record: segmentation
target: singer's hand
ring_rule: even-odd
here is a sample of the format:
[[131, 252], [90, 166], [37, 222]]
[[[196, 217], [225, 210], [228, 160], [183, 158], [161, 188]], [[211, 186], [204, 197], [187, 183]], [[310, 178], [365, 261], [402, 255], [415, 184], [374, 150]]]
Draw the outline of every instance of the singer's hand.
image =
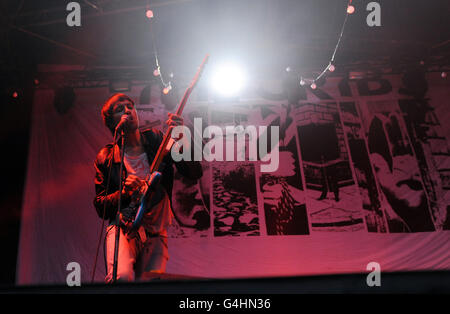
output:
[[166, 122], [167, 125], [175, 127], [175, 126], [179, 126], [184, 124], [184, 121], [182, 117], [178, 115], [170, 113], [168, 113], [168, 115], [169, 119]]
[[128, 175], [125, 181], [123, 189], [123, 193], [128, 194], [126, 195], [131, 196], [135, 190], [140, 189], [145, 182], [137, 177], [137, 176], [131, 174], [129, 175]]
[[133, 230], [133, 221], [129, 218], [120, 213], [119, 222], [119, 224], [122, 229], [124, 233], [127, 237], [129, 239], [135, 238], [137, 234], [137, 230]]

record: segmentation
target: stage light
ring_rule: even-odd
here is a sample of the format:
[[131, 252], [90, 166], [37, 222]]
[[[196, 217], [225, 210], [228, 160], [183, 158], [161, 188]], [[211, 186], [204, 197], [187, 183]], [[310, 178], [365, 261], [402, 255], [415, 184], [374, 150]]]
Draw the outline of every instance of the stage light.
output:
[[328, 65], [328, 69], [330, 72], [334, 72], [335, 70], [335, 66], [334, 65], [330, 63], [329, 67]]
[[18, 92], [14, 91], [12, 94], [13, 99], [14, 98], [18, 98]]
[[148, 9], [146, 11], [146, 16], [149, 20], [150, 19], [154, 17], [153, 12], [152, 10]]
[[153, 71], [153, 75], [156, 77], [160, 75], [160, 72], [158, 68]]
[[311, 89], [316, 89], [317, 87], [315, 83], [314, 82], [310, 85]]
[[289, 68], [288, 66], [285, 70], [287, 71], [285, 72], [290, 72], [291, 70], [290, 66]]
[[235, 64], [224, 64], [216, 69], [215, 74], [211, 80], [211, 84], [215, 91], [224, 96], [232, 96], [237, 94], [244, 86], [246, 81], [245, 74], [241, 67]]
[[347, 9], [347, 13], [349, 14], [353, 14], [355, 11], [355, 7], [351, 5], [348, 5]]
[[167, 95], [170, 91], [172, 88], [170, 82], [165, 88], [164, 86], [163, 93], [163, 94]]
[[446, 72], [442, 72], [441, 75], [442, 78], [446, 78], [447, 77], [447, 73]]
[[35, 85], [39, 85], [39, 83], [40, 83], [38, 79], [34, 79], [34, 83]]
[[300, 85], [303, 86], [307, 83], [303, 80], [303, 77], [300, 81]]

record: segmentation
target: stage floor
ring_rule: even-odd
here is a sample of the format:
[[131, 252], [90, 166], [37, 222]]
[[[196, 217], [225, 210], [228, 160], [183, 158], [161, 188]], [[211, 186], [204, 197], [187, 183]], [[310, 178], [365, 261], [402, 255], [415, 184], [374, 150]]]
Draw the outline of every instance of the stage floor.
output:
[[368, 287], [367, 280], [368, 274], [353, 274], [318, 276], [286, 277], [234, 279], [203, 279], [167, 274], [156, 275], [146, 281], [131, 283], [118, 283], [113, 285], [99, 284], [83, 284], [79, 287], [69, 287], [64, 285], [42, 286], [6, 286], [0, 287], [0, 293], [14, 294], [67, 293], [87, 294], [96, 293], [164, 294], [293, 294], [316, 294], [324, 293], [328, 294], [355, 293], [371, 294], [376, 293], [390, 294], [395, 293], [429, 293], [446, 294], [450, 293], [450, 271], [433, 271], [431, 272], [411, 272], [381, 273], [381, 286]]

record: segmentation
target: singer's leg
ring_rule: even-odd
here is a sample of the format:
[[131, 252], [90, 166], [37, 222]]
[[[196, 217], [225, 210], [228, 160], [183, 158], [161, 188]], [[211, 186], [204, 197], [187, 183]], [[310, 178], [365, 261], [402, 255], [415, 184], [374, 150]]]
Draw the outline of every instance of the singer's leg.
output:
[[166, 269], [166, 265], [169, 258], [168, 249], [167, 233], [163, 235], [149, 237], [146, 242], [143, 249], [141, 254], [139, 263], [137, 265], [137, 276], [144, 280], [150, 278], [151, 278], [151, 274], [160, 273], [164, 273]]
[[[121, 228], [120, 230], [119, 245], [117, 269], [117, 281], [134, 281], [135, 277], [134, 267], [136, 259], [137, 252], [136, 241], [133, 239], [128, 239], [123, 232]], [[106, 246], [107, 275], [105, 279], [106, 283], [111, 283], [113, 280], [113, 272], [114, 256], [116, 233], [116, 226], [110, 226], [107, 229]]]

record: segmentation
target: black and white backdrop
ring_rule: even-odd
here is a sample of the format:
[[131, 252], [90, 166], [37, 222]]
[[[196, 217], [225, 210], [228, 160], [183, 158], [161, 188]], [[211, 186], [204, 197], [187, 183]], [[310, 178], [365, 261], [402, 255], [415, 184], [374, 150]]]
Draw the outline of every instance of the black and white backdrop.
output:
[[[169, 254], [168, 273], [214, 278], [225, 277], [274, 276], [362, 272], [370, 262], [378, 262], [384, 271], [450, 269], [450, 176], [449, 128], [450, 82], [435, 73], [428, 73], [420, 80], [411, 75], [387, 75], [371, 79], [350, 80], [337, 76], [329, 77], [315, 89], [300, 86], [288, 96], [279, 81], [262, 84], [238, 100], [219, 101], [203, 97], [200, 90], [194, 92], [183, 114], [187, 126], [193, 127], [194, 118], [201, 118], [204, 126], [280, 126], [280, 166], [276, 172], [264, 173], [260, 170], [261, 161], [202, 161], [203, 177], [194, 182], [175, 175], [173, 202], [175, 220], [169, 231]], [[111, 91], [106, 87], [75, 88], [75, 105], [62, 112], [54, 106], [55, 91], [43, 86], [35, 92], [18, 261], [17, 284], [64, 283], [69, 261], [81, 264], [83, 281], [90, 280], [101, 221], [96, 215], [92, 202], [94, 197], [93, 162], [98, 151], [112, 138], [102, 123], [99, 110]], [[172, 106], [161, 97], [160, 86], [134, 81], [128, 94], [136, 101], [141, 124], [161, 128]], [[105, 269], [101, 262], [97, 269], [96, 280], [103, 281]]]

